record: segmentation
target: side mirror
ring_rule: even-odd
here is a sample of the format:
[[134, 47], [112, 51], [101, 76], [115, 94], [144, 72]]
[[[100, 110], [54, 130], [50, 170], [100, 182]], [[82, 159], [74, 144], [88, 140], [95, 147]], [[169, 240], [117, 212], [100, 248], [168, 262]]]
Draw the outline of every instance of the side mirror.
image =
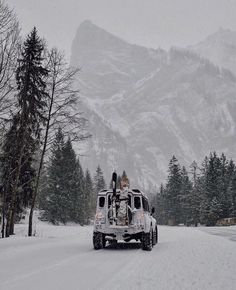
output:
[[155, 208], [153, 207], [152, 207], [151, 212], [152, 216], [155, 212]]

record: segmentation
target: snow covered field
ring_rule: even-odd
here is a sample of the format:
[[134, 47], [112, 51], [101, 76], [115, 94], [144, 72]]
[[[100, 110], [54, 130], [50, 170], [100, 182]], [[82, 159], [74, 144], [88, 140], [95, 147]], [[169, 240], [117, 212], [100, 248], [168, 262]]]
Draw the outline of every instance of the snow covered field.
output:
[[23, 290], [54, 290], [119, 289], [159, 289], [163, 290], [174, 289], [228, 289], [236, 289], [236, 227], [198, 228], [174, 227], [159, 226], [159, 242], [151, 252], [142, 251], [138, 243], [122, 243], [117, 248], [109, 246], [105, 249], [97, 251], [93, 250], [92, 243], [92, 227], [68, 226], [52, 226], [41, 222], [37, 227], [37, 237], [29, 238], [24, 236], [27, 230], [26, 225], [16, 225], [17, 235], [8, 239], [0, 239], [0, 290], [12, 289]]

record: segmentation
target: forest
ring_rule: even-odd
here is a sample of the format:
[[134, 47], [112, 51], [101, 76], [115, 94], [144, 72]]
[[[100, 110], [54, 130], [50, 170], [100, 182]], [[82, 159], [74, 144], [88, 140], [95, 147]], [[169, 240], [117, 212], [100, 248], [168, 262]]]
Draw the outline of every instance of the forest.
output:
[[169, 163], [168, 176], [165, 184], [161, 184], [160, 189], [153, 199], [153, 204], [156, 208], [156, 216], [159, 224], [163, 224], [174, 225], [183, 224], [188, 226], [202, 224], [209, 226], [214, 226], [219, 219], [234, 217], [236, 216], [236, 167], [233, 160], [229, 160], [223, 153], [220, 157], [214, 152], [206, 156], [199, 167], [195, 161], [190, 165], [189, 172], [183, 165], [182, 168], [174, 155]]

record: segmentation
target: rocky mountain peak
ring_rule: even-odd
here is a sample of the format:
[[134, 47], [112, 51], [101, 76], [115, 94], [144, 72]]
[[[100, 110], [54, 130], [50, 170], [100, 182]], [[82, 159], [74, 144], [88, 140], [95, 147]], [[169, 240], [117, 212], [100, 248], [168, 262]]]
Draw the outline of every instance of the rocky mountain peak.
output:
[[[200, 47], [193, 52], [182, 49], [172, 49], [168, 52], [152, 50], [127, 43], [115, 36], [98, 27], [89, 21], [85, 21], [80, 25], [72, 47], [72, 65], [81, 65], [82, 69], [78, 85], [80, 89], [83, 109], [90, 123], [92, 137], [84, 154], [90, 157], [81, 161], [93, 172], [99, 163], [102, 167], [106, 176], [110, 178], [110, 174], [115, 168], [120, 172], [126, 170], [133, 184], [145, 188], [160, 183], [166, 176], [167, 165], [172, 155], [176, 155], [179, 161], [187, 166], [194, 160], [200, 160], [212, 150], [220, 152], [230, 153], [232, 157], [236, 156], [235, 146], [236, 110], [235, 94], [236, 90], [234, 79], [223, 75], [220, 69], [209, 61], [212, 57], [219, 61], [218, 51], [222, 56], [221, 61], [225, 63], [234, 57], [228, 49], [223, 50], [206, 39]], [[217, 32], [227, 36], [227, 31]], [[203, 59], [199, 54], [205, 58], [209, 55], [208, 60]], [[224, 55], [231, 57], [225, 60]]]
[[215, 64], [219, 66], [231, 70], [236, 76], [236, 32], [229, 29], [219, 28], [216, 32], [210, 35], [202, 41], [195, 45], [188, 47], [203, 57], [208, 59]]
[[99, 50], [110, 49], [114, 49], [117, 47], [126, 45], [126, 42], [113, 35], [100, 27], [94, 24], [89, 20], [85, 20], [85, 21], [81, 23], [78, 29], [72, 45], [72, 55], [74, 50], [79, 50], [77, 49], [84, 50], [82, 49], [87, 50], [87, 49], [95, 51]]

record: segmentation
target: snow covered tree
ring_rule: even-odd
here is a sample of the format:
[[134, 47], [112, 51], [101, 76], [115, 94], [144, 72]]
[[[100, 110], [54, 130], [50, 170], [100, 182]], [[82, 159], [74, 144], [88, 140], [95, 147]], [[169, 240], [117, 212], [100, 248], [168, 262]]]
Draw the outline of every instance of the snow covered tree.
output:
[[[42, 40], [38, 37], [36, 29], [34, 28], [24, 43], [21, 56], [18, 60], [18, 66], [16, 70], [17, 98], [17, 112], [16, 114], [18, 122], [18, 127], [16, 131], [16, 152], [18, 153], [15, 157], [15, 166], [14, 171], [15, 177], [11, 186], [11, 198], [9, 208], [7, 215], [7, 227], [6, 231], [7, 235], [13, 234], [17, 202], [17, 198], [19, 191], [20, 180], [23, 173], [22, 171], [25, 166], [26, 162], [28, 162], [28, 166], [31, 166], [35, 152], [38, 148], [40, 140], [40, 136], [42, 124], [45, 120], [44, 115], [44, 110], [46, 103], [46, 99], [48, 96], [45, 90], [46, 86], [45, 81], [48, 72], [43, 65], [43, 61], [42, 54], [44, 47]], [[28, 173], [24, 172], [26, 176]]]
[[50, 164], [48, 169], [47, 186], [42, 194], [45, 199], [46, 200], [40, 203], [43, 204], [44, 213], [43, 218], [54, 224], [72, 222], [83, 224], [85, 223], [86, 215], [86, 206], [85, 187], [84, 174], [78, 158], [77, 158], [70, 139], [64, 142], [64, 136], [61, 129], [59, 127], [52, 149], [52, 155], [50, 160]]
[[56, 225], [60, 221], [65, 222], [64, 215], [64, 201], [67, 202], [66, 198], [64, 198], [62, 190], [63, 186], [63, 174], [64, 174], [63, 170], [64, 164], [63, 155], [64, 141], [64, 137], [59, 127], [52, 149], [52, 155], [50, 159], [50, 164], [48, 169], [47, 186], [43, 192], [43, 195], [45, 199], [44, 203], [44, 213], [43, 218]]
[[190, 224], [197, 226], [200, 221], [200, 206], [202, 198], [202, 179], [199, 177], [198, 177], [195, 182], [195, 183], [192, 188], [190, 195], [190, 209], [191, 215]]
[[190, 172], [192, 176], [192, 181], [193, 185], [195, 185], [198, 177], [198, 166], [196, 161], [193, 161], [191, 165], [190, 166]]
[[228, 188], [229, 204], [230, 204], [229, 209], [229, 216], [232, 217], [236, 217], [236, 172], [235, 170], [230, 181], [229, 187]]
[[121, 176], [121, 178], [126, 178], [127, 176], [126, 171], [124, 170]]
[[5, 222], [6, 217], [9, 212], [12, 195], [12, 186], [15, 178], [15, 174], [16, 160], [15, 156], [19, 153], [17, 152], [18, 148], [16, 141], [17, 132], [18, 128], [18, 119], [16, 115], [12, 121], [10, 128], [6, 134], [3, 145], [1, 159], [1, 180], [2, 186], [1, 190], [2, 212], [2, 237], [9, 236], [9, 231], [6, 233]]
[[85, 211], [86, 215], [86, 224], [88, 224], [90, 219], [93, 219], [95, 214], [96, 206], [96, 198], [97, 196], [94, 191], [92, 179], [90, 173], [88, 169], [87, 169], [85, 173], [85, 203], [86, 207]]
[[70, 139], [68, 139], [64, 146], [62, 151], [63, 167], [62, 166], [63, 175], [61, 191], [61, 196], [66, 197], [65, 210], [65, 214], [66, 212], [64, 223], [71, 221], [79, 222], [79, 204], [80, 202], [79, 197], [83, 192], [83, 172], [81, 173], [82, 169], [80, 166], [79, 162], [76, 157], [75, 151], [73, 150], [72, 145]]
[[103, 173], [100, 166], [98, 164], [94, 178], [94, 189], [96, 193], [96, 194], [101, 190], [106, 188], [105, 179], [104, 181]]
[[76, 222], [78, 222], [82, 225], [84, 225], [86, 222], [86, 217], [87, 213], [86, 212], [87, 198], [85, 190], [85, 183], [84, 172], [80, 163], [79, 158], [77, 158], [76, 163], [76, 169], [77, 189], [77, 193], [74, 197], [76, 206], [75, 207], [76, 212], [74, 218], [72, 219]]
[[225, 155], [223, 153], [219, 158], [215, 152], [208, 157], [205, 157], [200, 169], [194, 161], [190, 167], [193, 178], [191, 182], [184, 166], [181, 171], [176, 157], [172, 158], [169, 165], [169, 173], [166, 186], [162, 185], [160, 190], [155, 197], [155, 202], [158, 212], [156, 215], [160, 223], [167, 223], [171, 224], [184, 223], [188, 225], [193, 223], [196, 227], [199, 222], [209, 225], [215, 225], [218, 219], [229, 217], [234, 217], [236, 214], [236, 170], [233, 160], [228, 161]]
[[181, 170], [178, 161], [175, 156], [173, 156], [169, 164], [169, 172], [166, 187], [165, 211], [169, 220], [168, 223], [174, 225], [178, 224], [180, 222], [181, 212], [180, 201], [180, 197], [182, 182]]
[[[203, 177], [202, 192], [202, 196], [200, 207], [200, 216], [201, 222], [207, 225], [215, 225], [217, 220], [222, 214], [221, 191], [222, 190], [219, 185], [222, 180], [221, 177], [222, 177], [221, 173], [222, 173], [220, 158], [219, 159], [215, 152], [211, 153], [209, 158], [205, 159], [204, 168], [202, 171], [204, 173]], [[219, 212], [219, 214], [216, 214], [217, 209]]]
[[154, 207], [155, 207], [155, 211], [154, 215], [157, 220], [158, 224], [166, 224], [168, 223], [168, 219], [167, 214], [165, 210], [166, 210], [165, 203], [166, 202], [165, 189], [163, 184], [161, 184], [160, 189], [155, 196], [153, 203]]
[[180, 194], [179, 196], [181, 212], [180, 217], [182, 223], [186, 224], [190, 224], [191, 222], [191, 200], [192, 184], [189, 179], [188, 174], [185, 167], [183, 165], [181, 172], [182, 181]]

